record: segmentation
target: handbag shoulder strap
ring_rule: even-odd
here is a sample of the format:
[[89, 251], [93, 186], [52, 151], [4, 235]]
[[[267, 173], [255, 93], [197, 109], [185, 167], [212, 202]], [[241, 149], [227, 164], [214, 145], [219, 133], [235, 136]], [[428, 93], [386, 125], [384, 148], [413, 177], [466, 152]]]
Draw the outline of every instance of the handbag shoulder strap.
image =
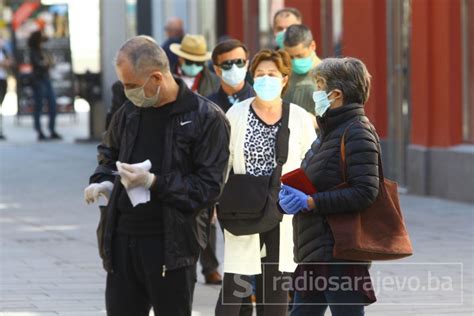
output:
[[277, 165], [281, 167], [286, 163], [288, 157], [289, 145], [289, 136], [290, 132], [289, 127], [289, 121], [290, 105], [287, 101], [283, 101], [282, 112], [282, 122], [277, 135], [276, 144], [276, 155]]
[[377, 134], [374, 130], [371, 124], [367, 124], [357, 120], [350, 123], [345, 129], [341, 139], [340, 149], [341, 159], [341, 163], [343, 180], [346, 184], [347, 180], [347, 173], [346, 152], [346, 148], [345, 141], [346, 135], [348, 131], [353, 125], [358, 124], [362, 126], [368, 126], [371, 131], [376, 139], [378, 152], [378, 162], [379, 176], [380, 182], [384, 182], [384, 175], [381, 154], [380, 140]]

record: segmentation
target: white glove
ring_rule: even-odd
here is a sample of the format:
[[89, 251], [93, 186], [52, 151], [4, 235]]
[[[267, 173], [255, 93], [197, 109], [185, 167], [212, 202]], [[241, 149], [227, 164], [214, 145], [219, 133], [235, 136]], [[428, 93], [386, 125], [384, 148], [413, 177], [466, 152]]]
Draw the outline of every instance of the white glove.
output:
[[143, 168], [124, 163], [117, 162], [117, 169], [119, 174], [121, 178], [121, 182], [127, 190], [132, 188], [141, 186], [145, 188], [149, 190], [155, 180], [155, 175], [144, 169]]
[[109, 181], [105, 181], [101, 183], [93, 183], [86, 187], [84, 191], [84, 198], [87, 203], [88, 204], [97, 202], [100, 196], [101, 195], [102, 195], [108, 200], [112, 191], [113, 187], [113, 183]]

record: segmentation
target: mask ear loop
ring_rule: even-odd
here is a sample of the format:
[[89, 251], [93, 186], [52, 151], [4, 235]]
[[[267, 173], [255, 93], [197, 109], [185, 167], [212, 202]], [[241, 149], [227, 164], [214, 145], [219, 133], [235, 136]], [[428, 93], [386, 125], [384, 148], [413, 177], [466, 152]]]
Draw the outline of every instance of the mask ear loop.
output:
[[327, 93], [327, 98], [329, 103], [333, 103], [336, 99], [334, 99], [330, 100], [329, 97], [333, 92], [335, 90], [332, 90], [328, 95]]
[[[158, 87], [156, 91], [155, 96], [158, 95], [159, 95], [161, 89], [161, 85], [158, 85]], [[151, 74], [147, 79], [142, 87], [144, 89], [145, 86], [148, 82], [151, 77]]]
[[157, 89], [157, 93], [156, 91], [155, 96], [159, 95], [161, 90], [161, 85], [159, 85]]
[[147, 79], [146, 79], [144, 83], [144, 84], [140, 87], [145, 88], [146, 85], [151, 77], [151, 75], [149, 75]]

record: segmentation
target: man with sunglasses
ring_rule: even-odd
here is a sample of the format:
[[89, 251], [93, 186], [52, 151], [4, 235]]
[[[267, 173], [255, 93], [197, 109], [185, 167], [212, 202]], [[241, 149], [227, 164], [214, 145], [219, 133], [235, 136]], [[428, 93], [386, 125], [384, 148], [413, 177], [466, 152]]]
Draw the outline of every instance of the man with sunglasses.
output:
[[248, 59], [249, 53], [247, 47], [239, 41], [234, 39], [230, 39], [220, 43], [214, 49], [212, 53], [212, 59], [217, 76], [221, 79], [221, 84], [219, 90], [215, 93], [207, 97], [221, 107], [225, 113], [234, 104], [254, 96], [256, 96], [250, 84], [245, 80], [249, 63]]
[[219, 79], [206, 67], [205, 62], [211, 59], [211, 53], [207, 51], [207, 46], [205, 38], [201, 35], [192, 35], [186, 34], [180, 44], [170, 44], [170, 51], [178, 56], [178, 63], [174, 69], [172, 70], [174, 74], [182, 79], [191, 90], [205, 96], [209, 95], [217, 91], [219, 87]]
[[[248, 65], [248, 48], [238, 40], [229, 39], [219, 43], [214, 49], [212, 53], [212, 58], [215, 72], [220, 79], [220, 86], [217, 92], [210, 94], [207, 98], [219, 106], [225, 112], [235, 103], [246, 99], [255, 95], [251, 86], [245, 81]], [[209, 244], [201, 254], [200, 260], [204, 277], [207, 284], [220, 284], [222, 280], [221, 275], [217, 272], [219, 264], [215, 254], [216, 242], [216, 234], [215, 217], [212, 222]]]

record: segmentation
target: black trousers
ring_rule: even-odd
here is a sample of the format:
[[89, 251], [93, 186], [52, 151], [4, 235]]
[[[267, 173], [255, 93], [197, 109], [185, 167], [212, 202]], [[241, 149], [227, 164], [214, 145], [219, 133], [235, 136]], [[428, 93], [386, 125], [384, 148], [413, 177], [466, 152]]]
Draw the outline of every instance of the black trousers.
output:
[[[257, 315], [272, 316], [283, 316], [287, 315], [288, 307], [288, 292], [275, 281], [289, 275], [278, 270], [279, 252], [279, 226], [268, 232], [260, 234], [260, 239], [261, 245], [265, 244], [266, 248], [266, 257], [262, 259], [262, 274], [256, 276], [256, 287], [257, 305]], [[244, 302], [248, 302], [248, 297], [251, 293], [249, 285], [251, 284], [250, 276], [227, 273], [224, 274], [223, 285], [216, 305], [215, 316], [238, 316]]]
[[202, 268], [202, 274], [205, 276], [214, 272], [217, 271], [219, 264], [218, 260], [216, 256], [216, 224], [212, 222], [210, 229], [209, 241], [207, 247], [201, 252], [200, 257], [200, 261]]
[[43, 106], [43, 101], [45, 98], [48, 102], [49, 125], [49, 129], [51, 133], [55, 133], [55, 126], [57, 110], [56, 97], [53, 89], [51, 80], [48, 78], [36, 79], [33, 86], [33, 88], [35, 103], [33, 116], [34, 118], [34, 127], [38, 134], [42, 134], [41, 122], [40, 120], [42, 112]]
[[191, 316], [192, 310], [193, 293], [196, 280], [196, 265], [169, 271], [163, 276], [164, 254], [162, 237], [157, 236], [139, 237], [118, 234], [114, 240], [113, 247], [114, 273], [108, 273], [106, 288], [106, 308], [108, 316], [148, 316], [152, 307], [156, 316]]

